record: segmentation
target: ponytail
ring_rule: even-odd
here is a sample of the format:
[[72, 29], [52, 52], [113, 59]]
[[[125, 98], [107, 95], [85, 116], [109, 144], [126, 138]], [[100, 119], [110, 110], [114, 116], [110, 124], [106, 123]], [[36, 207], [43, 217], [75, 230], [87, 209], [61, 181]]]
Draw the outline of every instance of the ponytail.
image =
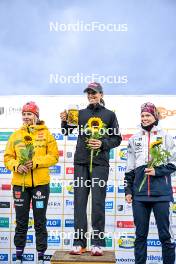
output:
[[100, 102], [100, 104], [103, 106], [105, 106], [105, 102], [101, 97]]

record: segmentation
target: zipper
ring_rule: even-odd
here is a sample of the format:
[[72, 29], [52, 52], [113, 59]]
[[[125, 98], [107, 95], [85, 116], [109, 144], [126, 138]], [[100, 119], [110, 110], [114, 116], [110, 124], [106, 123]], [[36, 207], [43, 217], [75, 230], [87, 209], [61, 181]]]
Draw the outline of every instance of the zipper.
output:
[[33, 172], [33, 169], [31, 169], [31, 173], [32, 181], [32, 187], [34, 187]]
[[[148, 132], [148, 163], [150, 159], [150, 132]], [[147, 179], [148, 183], [148, 196], [150, 196], [150, 176], [149, 174]]]
[[[34, 183], [33, 174], [33, 169], [31, 169], [31, 173], [32, 183], [32, 187], [34, 187]], [[30, 134], [30, 130], [28, 126], [27, 129], [29, 134]]]
[[165, 176], [165, 180], [167, 185], [168, 185], [168, 180], [167, 176]]

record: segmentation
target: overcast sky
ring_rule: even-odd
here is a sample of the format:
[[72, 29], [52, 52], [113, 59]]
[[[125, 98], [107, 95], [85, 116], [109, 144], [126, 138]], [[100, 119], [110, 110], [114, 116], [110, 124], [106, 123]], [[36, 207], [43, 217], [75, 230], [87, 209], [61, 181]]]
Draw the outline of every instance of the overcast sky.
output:
[[[176, 73], [176, 0], [91, 0], [87, 1], [61, 0], [0, 0], [0, 95], [31, 94], [53, 95], [58, 94], [81, 94], [87, 84], [85, 78], [90, 75], [103, 76], [99, 79], [102, 83], [106, 94], [176, 94], [176, 83], [175, 79]], [[104, 28], [109, 24], [115, 24], [120, 31], [101, 31], [97, 28], [90, 32], [85, 30], [81, 31], [65, 30], [68, 24], [91, 25], [94, 21], [97, 25], [104, 24]], [[50, 30], [50, 23], [57, 23], [59, 31]], [[108, 83], [108, 77], [112, 81], [111, 76], [115, 76], [117, 83]], [[81, 81], [71, 76], [83, 76]]]

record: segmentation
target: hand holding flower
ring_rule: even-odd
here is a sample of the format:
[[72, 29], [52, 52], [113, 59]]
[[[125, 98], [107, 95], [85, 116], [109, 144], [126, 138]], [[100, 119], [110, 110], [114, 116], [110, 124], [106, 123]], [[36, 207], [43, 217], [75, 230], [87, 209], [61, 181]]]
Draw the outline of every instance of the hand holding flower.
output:
[[28, 168], [24, 165], [19, 165], [17, 169], [18, 173], [23, 174], [29, 173], [28, 172]]
[[99, 149], [101, 147], [102, 143], [100, 140], [94, 139], [89, 139], [88, 142], [88, 146], [92, 149]]
[[84, 130], [85, 134], [89, 137], [86, 137], [87, 148], [90, 149], [90, 174], [92, 174], [93, 158], [93, 157], [98, 155], [101, 150], [102, 141], [100, 139], [104, 137], [102, 136], [106, 136], [107, 131], [106, 126], [101, 119], [102, 118], [96, 117], [90, 117], [88, 121], [84, 128]]
[[159, 166], [159, 165], [167, 163], [167, 160], [171, 155], [168, 151], [162, 148], [162, 143], [163, 143], [162, 139], [158, 139], [157, 141], [151, 143], [150, 146], [149, 151], [151, 158], [152, 159], [148, 161], [147, 166], [147, 167], [144, 172], [145, 172], [144, 177], [141, 183], [139, 188], [139, 192], [140, 192], [145, 183], [148, 176], [155, 176], [155, 171], [154, 167]]
[[22, 174], [23, 176], [23, 181], [22, 192], [24, 191], [25, 185], [25, 174], [27, 174], [33, 167], [32, 156], [33, 158], [34, 152], [34, 144], [33, 146], [34, 141], [32, 137], [28, 134], [27, 133], [24, 137], [23, 141], [25, 146], [25, 148], [21, 149], [20, 154], [21, 154], [20, 159], [20, 166], [18, 168], [18, 172]]
[[33, 162], [34, 161], [30, 160], [26, 162], [25, 165], [29, 170], [33, 168]]
[[153, 168], [146, 168], [145, 171], [146, 174], [151, 176], [155, 176], [155, 169]]

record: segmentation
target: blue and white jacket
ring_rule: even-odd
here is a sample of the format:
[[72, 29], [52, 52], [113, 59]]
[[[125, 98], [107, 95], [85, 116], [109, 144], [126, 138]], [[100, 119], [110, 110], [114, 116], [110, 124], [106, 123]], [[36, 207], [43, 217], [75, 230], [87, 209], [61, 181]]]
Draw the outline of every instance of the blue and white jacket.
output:
[[[140, 127], [140, 132], [132, 136], [129, 140], [128, 147], [127, 162], [127, 166], [125, 176], [125, 195], [132, 194], [135, 200], [148, 200], [152, 197], [157, 200], [167, 201], [171, 201], [173, 199], [172, 192], [171, 179], [171, 175], [176, 169], [176, 147], [173, 140], [172, 136], [160, 128], [159, 124], [158, 126], [153, 127], [151, 131], [149, 132], [145, 130]], [[150, 161], [150, 144], [160, 139], [162, 140], [162, 148], [170, 152], [171, 155], [165, 163], [155, 167], [155, 176], [150, 176], [148, 175], [144, 185], [139, 192], [139, 188], [144, 178], [144, 171], [147, 166], [148, 161]]]

